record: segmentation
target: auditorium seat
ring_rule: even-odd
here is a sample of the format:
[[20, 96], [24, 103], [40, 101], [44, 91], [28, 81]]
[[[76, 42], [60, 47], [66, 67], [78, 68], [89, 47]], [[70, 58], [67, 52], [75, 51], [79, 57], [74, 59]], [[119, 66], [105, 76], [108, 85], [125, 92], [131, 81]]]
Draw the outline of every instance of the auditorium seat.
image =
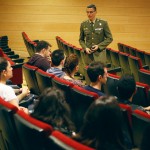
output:
[[136, 53], [135, 51], [136, 55], [136, 57], [140, 58], [142, 63], [142, 66], [145, 66], [146, 65], [144, 57], [145, 53], [144, 51], [136, 49]]
[[40, 92], [37, 81], [36, 77], [35, 72], [38, 68], [34, 66], [28, 65], [30, 64], [25, 63], [23, 66], [23, 71], [26, 82], [29, 89], [32, 94], [34, 94], [39, 95], [40, 93]]
[[142, 67], [142, 63], [140, 59], [140, 58], [133, 56], [129, 55], [128, 58], [129, 63], [131, 71], [131, 73], [134, 77], [137, 82], [139, 81], [139, 79], [138, 70], [144, 68]]
[[129, 54], [123, 52], [119, 52], [119, 60], [121, 68], [123, 74], [131, 74], [131, 73], [130, 64], [129, 66], [128, 58]]
[[105, 92], [103, 93], [106, 93], [111, 96], [117, 96], [118, 98], [118, 95], [117, 84], [120, 77], [119, 76], [108, 73], [107, 80], [105, 87]]
[[130, 54], [130, 46], [126, 45], [127, 44], [123, 44], [123, 48], [125, 53]]
[[135, 145], [138, 147], [140, 146], [143, 135], [144, 132], [148, 125], [150, 125], [150, 115], [140, 110], [134, 110], [132, 114], [132, 124], [133, 128], [131, 129], [133, 129], [133, 133], [134, 141]]
[[119, 42], [118, 44], [117, 42], [118, 48], [118, 49], [120, 52], [124, 52], [123, 44]]
[[134, 141], [132, 127], [132, 110], [131, 106], [130, 106], [126, 104], [119, 103], [119, 105], [121, 109], [123, 116], [123, 128], [126, 133], [126, 138], [128, 138], [128, 141], [129, 139], [132, 144], [132, 147], [134, 147]]
[[47, 144], [49, 148], [49, 149], [56, 150], [94, 150], [94, 149], [84, 145], [68, 137], [62, 133], [58, 131], [53, 131], [51, 135], [49, 137], [48, 144]]
[[52, 86], [57, 88], [63, 91], [64, 92], [67, 103], [70, 103], [71, 97], [71, 91], [70, 93], [72, 86], [73, 88], [74, 84], [68, 81], [63, 79], [56, 76], [53, 78], [52, 79]]
[[79, 73], [81, 73], [84, 77], [84, 70], [85, 64], [83, 60], [81, 55], [82, 51], [82, 49], [80, 48], [78, 48], [74, 46], [73, 51], [74, 49], [74, 54], [76, 54], [78, 58], [79, 62]]
[[46, 148], [46, 142], [48, 137], [52, 132], [53, 130], [52, 126], [49, 125], [34, 118], [25, 113], [21, 110], [20, 110], [15, 114], [14, 115], [14, 119], [17, 131], [21, 144], [23, 148], [21, 149], [26, 150], [45, 150]]
[[36, 77], [38, 85], [38, 86], [41, 94], [46, 88], [52, 87], [52, 78], [56, 77], [55, 76], [54, 74], [51, 74], [44, 71], [40, 69], [37, 69], [35, 72]]
[[69, 56], [68, 43], [64, 41], [62, 41], [62, 45], [64, 52], [67, 58], [68, 55]]
[[145, 69], [141, 69], [138, 71], [139, 75], [139, 81], [143, 83], [148, 84], [150, 87], [150, 71]]
[[76, 126], [78, 131], [79, 131], [80, 128], [83, 122], [84, 115], [91, 103], [99, 97], [99, 95], [93, 92], [91, 92], [87, 90], [83, 89], [83, 88], [76, 85], [74, 85], [71, 89], [71, 96], [69, 104], [71, 109], [72, 117], [73, 120]]
[[148, 65], [149, 66], [149, 70], [150, 70], [150, 53], [149, 52], [145, 52], [144, 55], [144, 57], [146, 65]]
[[23, 79], [22, 68], [23, 63], [18, 63], [18, 64], [13, 61], [9, 56], [8, 58], [8, 55], [4, 53], [2, 49], [0, 47], [0, 56], [3, 57], [9, 61], [13, 69], [13, 76], [10, 80], [14, 83], [12, 84], [21, 85], [23, 83]]
[[130, 56], [131, 55], [136, 57], [136, 53], [137, 49], [133, 47], [130, 46], [129, 49]]
[[58, 48], [61, 49], [62, 49], [60, 39], [62, 39], [58, 36], [56, 36], [56, 40]]
[[136, 92], [134, 96], [133, 95], [132, 103], [138, 105], [142, 106], [146, 106], [150, 105], [150, 103], [148, 99], [148, 95], [149, 87], [147, 84], [139, 83], [141, 82], [136, 82]]
[[67, 48], [69, 52], [69, 55], [74, 53], [74, 49], [73, 51], [74, 46], [73, 45], [68, 43], [67, 47], [68, 46]]
[[31, 57], [35, 54], [35, 50], [36, 42], [32, 41], [31, 40], [25, 32], [22, 32], [22, 35], [25, 45], [30, 57]]
[[116, 51], [110, 48], [109, 50], [110, 50], [111, 64], [112, 69], [113, 68], [120, 67], [119, 56], [118, 55], [119, 51]]
[[13, 105], [8, 102], [7, 102], [0, 97], [0, 149], [3, 150], [18, 150], [22, 149], [20, 145], [19, 140], [15, 126], [13, 116], [13, 114], [17, 112], [18, 108], [17, 107]]

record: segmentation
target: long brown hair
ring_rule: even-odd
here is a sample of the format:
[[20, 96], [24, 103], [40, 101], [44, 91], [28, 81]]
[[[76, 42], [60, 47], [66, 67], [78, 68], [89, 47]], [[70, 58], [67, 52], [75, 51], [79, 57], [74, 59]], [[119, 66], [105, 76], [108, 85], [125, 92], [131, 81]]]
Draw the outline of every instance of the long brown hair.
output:
[[116, 99], [113, 97], [101, 97], [92, 103], [87, 112], [85, 115], [84, 122], [80, 132], [73, 138], [81, 142], [86, 145], [93, 147], [97, 149], [104, 150], [113, 149], [113, 147], [116, 147], [117, 150], [124, 150], [123, 138], [122, 129], [122, 114], [119, 106]]
[[54, 88], [48, 88], [43, 91], [44, 92], [40, 95], [39, 100], [39, 101], [36, 105], [34, 111], [31, 115], [32, 116], [53, 126], [54, 127], [58, 127], [58, 128], [64, 125], [70, 130], [74, 130], [75, 129], [73, 124], [70, 118], [70, 111], [68, 106], [64, 98], [64, 95], [62, 91], [58, 89]]
[[79, 62], [78, 58], [76, 54], [71, 54], [67, 57], [66, 58], [64, 65], [64, 70], [67, 75], [71, 78], [72, 78], [71, 75], [72, 72], [79, 63]]

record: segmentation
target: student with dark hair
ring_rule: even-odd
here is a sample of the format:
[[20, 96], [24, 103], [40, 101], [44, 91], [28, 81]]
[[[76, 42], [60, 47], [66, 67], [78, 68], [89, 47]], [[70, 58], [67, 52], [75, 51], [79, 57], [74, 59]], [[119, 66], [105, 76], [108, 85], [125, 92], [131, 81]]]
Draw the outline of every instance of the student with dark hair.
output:
[[72, 137], [76, 140], [86, 145], [97, 149], [98, 150], [124, 150], [126, 149], [125, 142], [125, 138], [123, 132], [123, 122], [122, 117], [123, 119], [122, 113], [115, 97], [104, 97], [102, 96], [92, 103], [88, 110], [87, 111], [84, 118], [84, 122], [79, 133]]
[[26, 108], [22, 107], [19, 106], [19, 101], [20, 101], [25, 97], [29, 95], [30, 93], [29, 89], [26, 87], [25, 87], [21, 89], [20, 90], [21, 93], [18, 95], [16, 95], [14, 89], [10, 86], [6, 85], [6, 81], [11, 78], [12, 78], [13, 74], [12, 72], [12, 68], [9, 61], [8, 62], [5, 58], [1, 57], [0, 58], [0, 97], [2, 97], [5, 101], [9, 102], [14, 105], [18, 107], [19, 109], [23, 109], [25, 112], [29, 112], [28, 111]]
[[30, 65], [35, 66], [44, 71], [45, 71], [50, 68], [50, 62], [49, 58], [50, 60], [51, 50], [50, 52], [51, 48], [51, 44], [45, 41], [39, 41], [37, 44], [36, 49], [36, 53], [31, 57], [27, 63]]
[[61, 77], [65, 75], [65, 74], [62, 70], [62, 69], [64, 66], [65, 59], [65, 55], [63, 50], [57, 49], [58, 50], [54, 50], [51, 55], [52, 65], [53, 66], [46, 71], [49, 73], [51, 73], [59, 77]]
[[107, 78], [107, 69], [104, 64], [98, 61], [96, 62], [94, 62], [90, 63], [87, 69], [87, 73], [89, 78], [91, 82], [90, 85], [88, 85], [84, 87], [85, 89], [90, 91], [93, 92], [97, 93], [99, 96], [103, 96], [105, 95], [101, 90], [103, 84], [106, 84]]
[[118, 94], [118, 99], [119, 103], [127, 104], [131, 106], [133, 110], [138, 109], [144, 111], [145, 111], [145, 108], [141, 106], [134, 104], [132, 104], [132, 100], [134, 95], [136, 92], [136, 82], [133, 76], [131, 75], [126, 74], [122, 76], [121, 77], [118, 82], [117, 84]]
[[81, 80], [78, 80], [74, 78], [76, 72], [77, 74], [79, 67], [79, 62], [78, 58], [76, 54], [71, 54], [67, 57], [66, 58], [64, 65], [64, 72], [66, 73], [62, 78], [71, 82], [74, 84], [78, 85], [79, 86], [83, 86], [83, 82], [82, 84]]
[[64, 96], [63, 92], [58, 89], [54, 88], [46, 88], [48, 89], [44, 90], [42, 94], [40, 95], [39, 100], [35, 106], [34, 111], [31, 115], [33, 117], [37, 119], [47, 123], [53, 126], [54, 129], [59, 130], [65, 134], [66, 134], [70, 136], [74, 133], [75, 129], [74, 125], [71, 120], [70, 117], [70, 110], [64, 98]]
[[86, 11], [88, 19], [82, 22], [80, 28], [80, 33], [79, 42], [82, 48], [83, 48], [86, 55], [85, 56], [85, 62], [87, 65], [93, 61], [93, 60], [98, 61], [98, 60], [105, 63], [106, 61], [106, 52], [105, 48], [113, 41], [112, 35], [108, 25], [107, 21], [106, 21], [102, 19], [96, 18], [97, 10], [96, 6], [93, 4], [91, 4], [86, 7]]

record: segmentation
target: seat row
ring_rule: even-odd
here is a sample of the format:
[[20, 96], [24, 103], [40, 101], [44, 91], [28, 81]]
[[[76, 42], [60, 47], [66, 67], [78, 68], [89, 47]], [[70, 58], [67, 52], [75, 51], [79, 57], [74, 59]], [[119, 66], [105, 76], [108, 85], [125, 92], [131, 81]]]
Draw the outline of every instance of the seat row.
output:
[[[146, 70], [147, 68], [148, 70], [148, 65], [144, 65], [143, 67], [141, 59], [139, 58], [123, 52], [116, 51], [110, 48], [106, 48], [106, 50], [107, 66], [111, 66], [112, 67], [108, 68], [109, 72], [114, 73], [118, 72], [116, 73], [119, 75], [123, 75], [121, 74], [127, 73], [133, 75], [134, 75], [136, 81], [139, 82], [145, 83], [150, 85], [150, 71]], [[74, 53], [78, 56], [79, 60], [79, 71], [84, 77], [86, 73], [85, 68], [86, 65], [84, 61], [85, 53], [84, 53], [82, 48], [78, 48], [75, 46], [63, 40], [61, 37], [57, 36], [56, 35], [56, 39], [58, 47], [59, 48], [65, 51], [66, 56], [71, 55], [69, 54]]]
[[7, 102], [5, 102], [1, 97], [0, 100], [0, 116], [1, 120], [0, 125], [0, 149], [5, 150], [35, 150], [33, 149], [40, 150], [42, 149], [47, 150], [53, 149], [62, 150], [68, 150], [72, 149], [85, 150], [93, 150], [93, 149], [79, 143], [70, 138], [58, 131], [54, 130], [53, 130], [52, 126], [51, 126], [32, 117], [25, 113], [21, 110], [19, 110], [13, 105]]
[[[113, 68], [115, 68], [120, 67], [121, 69], [121, 73], [117, 75], [126, 74], [124, 73], [129, 74], [130, 74], [134, 76], [135, 80], [138, 82], [142, 82], [150, 85], [149, 83], [150, 83], [146, 81], [148, 80], [149, 82], [150, 77], [150, 71], [145, 69], [148, 69], [148, 66], [143, 66], [140, 58], [136, 57], [126, 53], [114, 50], [110, 48], [106, 48], [106, 55], [108, 62], [109, 63], [111, 64]], [[146, 80], [145, 78], [146, 76]]]
[[72, 117], [73, 120], [77, 129], [81, 129], [80, 128], [83, 122], [83, 118], [85, 113], [92, 102], [99, 97], [98, 94], [88, 91], [70, 82], [60, 78], [54, 75], [43, 71], [34, 66], [31, 66], [27, 64], [24, 64], [23, 67], [23, 71], [25, 78], [27, 84], [31, 92], [31, 93], [39, 95], [43, 90], [47, 88], [52, 86], [61, 89], [63, 92], [64, 90], [66, 100], [69, 105], [70, 105]]
[[39, 41], [38, 40], [32, 41], [25, 32], [22, 32], [22, 36], [27, 50], [30, 57], [32, 57], [35, 53], [35, 48], [37, 44], [35, 43]]
[[[143, 138], [144, 137], [146, 136], [145, 133], [146, 129], [148, 133], [150, 136], [150, 115], [142, 111], [137, 109], [133, 111], [132, 112], [132, 108], [128, 105], [123, 104], [119, 104], [122, 109], [123, 113], [124, 129], [126, 132], [129, 139], [130, 137], [133, 147], [140, 148], [141, 143]], [[147, 138], [149, 137], [145, 137]]]
[[[150, 88], [147, 84], [139, 83], [141, 82], [136, 82], [136, 92], [134, 96], [133, 97], [132, 102], [137, 105], [142, 106], [150, 106]], [[119, 97], [118, 96], [117, 84], [120, 77], [120, 76], [115, 75], [111, 74], [108, 74], [107, 81], [105, 89], [107, 89], [108, 94], [111, 95]]]
[[10, 63], [13, 69], [13, 78], [12, 76], [11, 80], [13, 84], [16, 84], [21, 86], [21, 85], [23, 82], [22, 67], [24, 60], [23, 58], [19, 58], [19, 55], [15, 54], [14, 51], [11, 50], [11, 48], [9, 48], [8, 43], [8, 38], [7, 36], [4, 36], [0, 37], [0, 57], [3, 57], [7, 59]]
[[150, 53], [148, 52], [143, 51], [136, 48], [130, 46], [122, 43], [118, 43], [118, 47], [119, 51], [129, 54], [133, 56], [135, 56], [141, 59], [142, 63], [142, 65], [148, 65], [150, 70]]

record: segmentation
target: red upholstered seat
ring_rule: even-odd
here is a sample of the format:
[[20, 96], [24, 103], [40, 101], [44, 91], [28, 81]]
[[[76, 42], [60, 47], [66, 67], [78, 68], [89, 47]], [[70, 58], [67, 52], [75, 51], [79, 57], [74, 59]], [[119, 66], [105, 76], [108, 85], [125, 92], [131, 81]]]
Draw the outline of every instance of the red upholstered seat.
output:
[[70, 138], [58, 131], [54, 131], [49, 137], [49, 147], [54, 150], [64, 150], [62, 149], [68, 150], [72, 149], [77, 150], [94, 150], [94, 149], [84, 145]]

